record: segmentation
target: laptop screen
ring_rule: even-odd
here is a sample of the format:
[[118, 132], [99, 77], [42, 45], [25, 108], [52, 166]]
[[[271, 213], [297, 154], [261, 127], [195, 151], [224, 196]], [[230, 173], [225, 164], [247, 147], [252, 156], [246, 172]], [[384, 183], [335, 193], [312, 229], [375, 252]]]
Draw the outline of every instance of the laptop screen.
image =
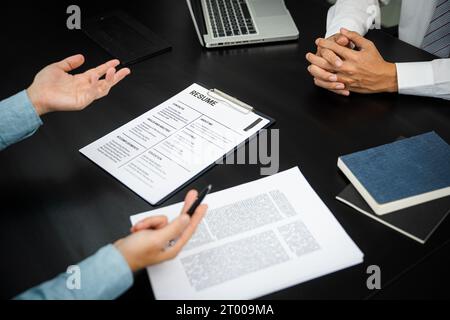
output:
[[197, 33], [198, 35], [199, 40], [203, 47], [204, 46], [205, 46], [203, 35], [207, 33], [206, 24], [201, 3], [201, 0], [187, 0], [187, 4]]

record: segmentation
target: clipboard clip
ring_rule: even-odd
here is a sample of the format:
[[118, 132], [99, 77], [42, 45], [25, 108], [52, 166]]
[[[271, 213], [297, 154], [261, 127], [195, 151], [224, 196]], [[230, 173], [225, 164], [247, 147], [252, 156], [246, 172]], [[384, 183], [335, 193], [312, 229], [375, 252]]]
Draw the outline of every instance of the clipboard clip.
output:
[[236, 98], [229, 95], [217, 89], [210, 89], [207, 93], [208, 96], [215, 99], [240, 112], [244, 114], [248, 114], [254, 111], [253, 107], [241, 101]]

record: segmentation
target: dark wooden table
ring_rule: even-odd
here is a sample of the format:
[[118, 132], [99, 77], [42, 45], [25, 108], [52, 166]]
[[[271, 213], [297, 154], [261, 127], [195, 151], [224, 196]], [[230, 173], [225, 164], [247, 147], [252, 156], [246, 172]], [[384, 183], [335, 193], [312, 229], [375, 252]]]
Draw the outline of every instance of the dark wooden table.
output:
[[[133, 66], [131, 76], [112, 91], [110, 95], [83, 112], [67, 114], [51, 114], [43, 118], [44, 125], [35, 136], [0, 153], [0, 193], [1, 197], [0, 232], [0, 298], [9, 298], [32, 286], [50, 278], [93, 253], [102, 246], [126, 235], [130, 227], [129, 216], [153, 208], [147, 203], [78, 153], [79, 149], [162, 102], [194, 82], [199, 82], [220, 88], [241, 98], [278, 120], [274, 128], [280, 129], [280, 170], [298, 166], [316, 191], [365, 254], [363, 264], [269, 295], [272, 299], [367, 298], [449, 297], [447, 289], [449, 285], [450, 219], [446, 219], [426, 245], [419, 244], [371, 220], [338, 202], [334, 198], [347, 183], [336, 167], [337, 156], [393, 141], [400, 136], [411, 136], [433, 130], [450, 142], [450, 107], [448, 101], [392, 94], [337, 96], [315, 87], [307, 71], [306, 52], [314, 50], [314, 39], [324, 34], [327, 8], [323, 1], [286, 1], [300, 30], [300, 40], [294, 43], [206, 51], [200, 47], [184, 1], [174, 0], [134, 1], [117, 6], [105, 1], [79, 2], [84, 17], [115, 8], [122, 8], [173, 44], [173, 51]], [[46, 2], [3, 4], [0, 28], [2, 43], [0, 52], [1, 74], [0, 99], [6, 98], [29, 85], [38, 70], [49, 63], [81, 51], [88, 61], [82, 70], [100, 63], [110, 57], [80, 31], [66, 30], [66, 9], [70, 2]], [[200, 188], [208, 182], [220, 190], [260, 178], [258, 165], [236, 165], [232, 166], [217, 166], [164, 204], [180, 202], [188, 188]], [[381, 32], [369, 33], [387, 60], [396, 61], [431, 60], [431, 56]], [[146, 273], [142, 272], [136, 276], [135, 285], [123, 298], [153, 298]], [[366, 267], [375, 264], [381, 266], [383, 290], [377, 292], [369, 291], [366, 286]]]

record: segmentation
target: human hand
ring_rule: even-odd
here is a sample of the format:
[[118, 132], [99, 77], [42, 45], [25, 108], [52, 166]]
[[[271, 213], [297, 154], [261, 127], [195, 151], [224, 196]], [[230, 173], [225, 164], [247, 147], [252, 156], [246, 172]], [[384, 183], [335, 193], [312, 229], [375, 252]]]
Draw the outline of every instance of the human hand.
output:
[[[320, 66], [312, 63], [310, 58], [315, 55], [311, 53], [306, 54], [306, 58], [311, 64], [308, 68], [309, 73], [314, 76], [316, 85], [321, 82], [324, 82], [330, 90], [338, 94], [344, 95], [348, 95], [348, 91], [344, 89], [346, 85], [337, 82], [337, 78], [333, 72], [335, 67], [338, 67], [342, 65], [342, 60], [332, 50], [318, 46], [315, 56], [323, 59], [315, 59], [320, 61]], [[326, 38], [329, 40], [334, 42], [339, 45], [344, 47], [353, 48], [354, 44], [350, 40], [350, 39], [340, 33], [338, 33]]]
[[[85, 108], [94, 101], [107, 95], [112, 87], [130, 74], [130, 69], [124, 68], [116, 72], [116, 67], [121, 63], [117, 60], [113, 60], [109, 61], [104, 64], [80, 74], [74, 75], [67, 73], [81, 66], [85, 60], [82, 55], [74, 55], [56, 63], [51, 64], [40, 71], [36, 76], [32, 84], [27, 90], [28, 95], [37, 113], [41, 116], [47, 113], [57, 111], [78, 111]], [[105, 79], [100, 80], [104, 75]]]
[[390, 92], [398, 92], [396, 65], [385, 61], [373, 43], [356, 33], [342, 28], [341, 33], [352, 41], [358, 49], [358, 51], [345, 48], [325, 39], [318, 39], [316, 42], [318, 46], [334, 51], [339, 56], [343, 59], [342, 65], [333, 67], [334, 77], [332, 73], [327, 72], [324, 68], [329, 65], [329, 61], [324, 61], [315, 55], [309, 55], [308, 60], [319, 68], [314, 68], [312, 73], [315, 78], [315, 84], [329, 90], [333, 90], [337, 89], [323, 78], [336, 79], [337, 84], [345, 84], [344, 91], [347, 96], [350, 92], [367, 93]]
[[[186, 195], [184, 206], [180, 215], [169, 224], [166, 216], [157, 216], [148, 218], [141, 221], [131, 228], [131, 235], [116, 242], [115, 245], [124, 257], [133, 272], [137, 271], [148, 266], [160, 263], [164, 261], [172, 259], [178, 255], [178, 254], [194, 233], [197, 227], [207, 210], [207, 205], [202, 204], [197, 209], [191, 218], [187, 212], [196, 199], [198, 195], [197, 191], [193, 190]], [[168, 247], [169, 241], [177, 239], [173, 246]]]
[[[331, 67], [332, 66], [336, 66], [338, 67], [342, 65], [342, 61], [339, 56], [336, 55], [332, 50], [318, 46], [317, 45], [317, 50], [316, 55], [323, 58], [329, 62]], [[339, 45], [345, 47], [347, 47], [353, 49], [354, 45], [350, 40], [349, 38], [340, 33], [337, 33], [327, 38], [327, 40], [334, 42]]]

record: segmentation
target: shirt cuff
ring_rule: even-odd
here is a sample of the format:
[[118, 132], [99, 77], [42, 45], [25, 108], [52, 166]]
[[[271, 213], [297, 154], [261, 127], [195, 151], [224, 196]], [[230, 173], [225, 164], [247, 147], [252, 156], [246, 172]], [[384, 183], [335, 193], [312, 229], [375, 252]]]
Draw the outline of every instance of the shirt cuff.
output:
[[410, 63], [396, 63], [399, 93], [402, 94], [433, 96], [434, 80], [434, 74], [431, 62], [412, 62]]
[[0, 102], [0, 149], [1, 149], [30, 136], [35, 133], [42, 124], [41, 120], [29, 98], [25, 89], [17, 94]]
[[96, 253], [75, 266], [70, 266], [71, 272], [62, 273], [57, 277], [27, 291], [14, 298], [18, 300], [109, 300], [117, 298], [125, 292], [133, 283], [133, 275], [126, 261], [119, 251], [113, 245], [109, 245], [102, 248]]
[[338, 21], [334, 22], [327, 28], [327, 32], [326, 33], [325, 38], [328, 38], [333, 35], [339, 33], [341, 28], [344, 28], [350, 31], [353, 31], [359, 33], [360, 35], [364, 35], [365, 31], [362, 26], [352, 19], [341, 19]]
[[81, 290], [85, 299], [99, 299], [106, 300], [115, 299], [121, 295], [133, 285], [133, 274], [125, 259], [115, 246], [110, 244], [102, 248], [94, 255], [81, 262], [79, 266], [81, 273]]

